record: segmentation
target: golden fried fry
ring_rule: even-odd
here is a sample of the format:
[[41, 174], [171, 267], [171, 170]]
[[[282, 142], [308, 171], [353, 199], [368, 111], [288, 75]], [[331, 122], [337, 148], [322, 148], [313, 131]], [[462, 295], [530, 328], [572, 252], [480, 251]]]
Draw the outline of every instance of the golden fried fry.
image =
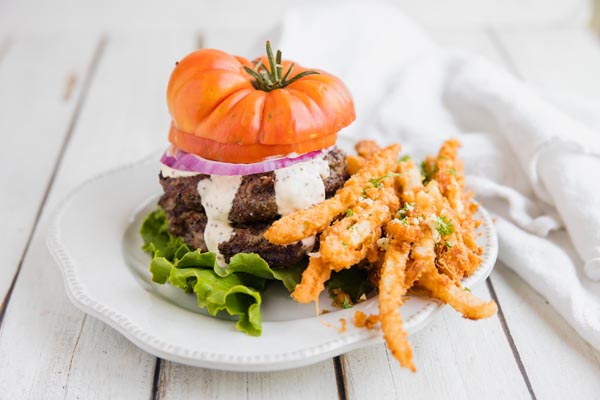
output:
[[447, 276], [439, 273], [435, 267], [426, 269], [419, 280], [418, 284], [429, 290], [432, 296], [448, 304], [466, 318], [475, 320], [489, 317], [493, 315], [497, 312], [497, 304], [492, 300], [486, 302], [474, 296], [471, 292], [464, 290]]
[[444, 202], [438, 202], [438, 214], [447, 216], [451, 221], [455, 229], [454, 234], [444, 240], [445, 248], [439, 246], [440, 258], [439, 267], [456, 280], [470, 275], [476, 270], [480, 263], [481, 248], [477, 245], [474, 234], [475, 224], [472, 215], [477, 206], [469, 201], [473, 194], [464, 192], [464, 174], [462, 162], [458, 158], [457, 153], [460, 143], [454, 139], [444, 142], [438, 154], [437, 158], [433, 160], [435, 167], [433, 178], [439, 184], [440, 192], [443, 197]]
[[400, 188], [400, 196], [404, 203], [413, 203], [414, 201], [415, 192], [423, 189], [420, 172], [411, 159], [406, 160], [398, 163], [398, 170], [400, 175], [396, 179]]
[[[448, 201], [440, 192], [437, 181], [433, 180], [428, 183], [425, 190], [427, 194], [431, 197], [436, 209], [436, 213], [447, 221], [449, 229], [445, 236], [439, 238], [436, 248], [436, 261], [438, 268], [452, 279], [457, 282], [465, 276], [469, 275], [480, 265], [480, 258], [464, 243], [463, 238], [467, 237], [467, 233], [456, 211], [450, 207]], [[480, 249], [475, 244], [476, 250]]]
[[419, 225], [410, 224], [401, 222], [401, 220], [397, 219], [392, 219], [386, 226], [386, 232], [387, 236], [393, 238], [397, 240], [411, 243], [415, 242], [422, 233]]
[[470, 216], [470, 211], [468, 206], [467, 208], [468, 201], [471, 195], [468, 193], [464, 193], [464, 170], [462, 162], [458, 158], [457, 152], [460, 144], [457, 140], [453, 139], [443, 143], [437, 157], [434, 161], [435, 164], [433, 178], [437, 181], [443, 196], [446, 197], [452, 209], [456, 211], [462, 221], [462, 215]]
[[423, 272], [429, 268], [435, 268], [435, 246], [432, 234], [430, 230], [424, 230], [421, 236], [414, 244], [410, 255], [411, 261], [405, 275], [405, 284], [409, 287], [411, 286], [422, 276]]
[[355, 150], [356, 150], [358, 155], [368, 160], [372, 155], [381, 150], [380, 146], [373, 140], [362, 140], [357, 142], [355, 146]]
[[349, 175], [353, 175], [357, 173], [359, 170], [365, 166], [366, 162], [365, 158], [358, 156], [351, 155], [346, 158], [347, 164], [347, 171]]
[[[366, 257], [370, 244], [376, 241], [381, 235], [381, 227], [391, 219], [390, 207], [381, 199], [375, 200], [367, 199], [371, 201], [362, 203], [353, 209], [353, 214], [336, 222], [326, 229], [321, 238], [320, 253], [324, 263], [336, 271], [351, 267]], [[387, 189], [380, 192], [392, 191], [392, 198], [395, 198], [392, 188]]]
[[344, 186], [335, 196], [316, 205], [306, 210], [301, 210], [283, 217], [277, 221], [264, 233], [264, 237], [272, 243], [277, 244], [289, 244], [315, 234], [322, 231], [338, 216], [343, 213], [355, 203], [371, 179], [382, 176], [396, 168], [396, 159], [400, 149], [400, 145], [396, 144], [387, 147], [373, 154], [364, 167], [349, 179]]
[[374, 264], [378, 262], [381, 258], [382, 256], [382, 252], [376, 241], [374, 241], [369, 245], [366, 253], [366, 257], [365, 257], [369, 263]]
[[392, 240], [383, 262], [379, 287], [379, 308], [383, 333], [384, 337], [389, 349], [402, 366], [411, 369], [414, 373], [416, 370], [412, 358], [412, 350], [408, 341], [406, 332], [402, 326], [402, 319], [398, 309], [403, 303], [403, 296], [406, 294], [407, 288], [404, 284], [404, 271], [410, 249], [410, 245], [406, 243], [402, 243]]
[[303, 273], [301, 282], [296, 287], [291, 296], [299, 303], [309, 303], [313, 301], [317, 301], [320, 293], [324, 290], [324, 284], [330, 277], [331, 273], [331, 269], [325, 265], [323, 263], [320, 257], [311, 256], [307, 267]]

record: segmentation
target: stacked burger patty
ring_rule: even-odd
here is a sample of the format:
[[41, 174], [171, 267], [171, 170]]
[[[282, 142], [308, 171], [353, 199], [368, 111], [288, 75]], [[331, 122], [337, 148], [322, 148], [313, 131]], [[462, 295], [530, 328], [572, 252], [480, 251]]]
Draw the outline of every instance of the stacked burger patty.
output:
[[[263, 236], [264, 231], [276, 220], [280, 218], [276, 201], [275, 186], [275, 171], [243, 176], [233, 202], [229, 216], [229, 220], [234, 228], [234, 232], [229, 240], [219, 244], [219, 250], [227, 262], [236, 253], [258, 253], [269, 265], [282, 267], [296, 263], [305, 257], [306, 252], [311, 250], [300, 242], [283, 246], [270, 243]], [[185, 177], [164, 177], [161, 172], [159, 177], [164, 193], [158, 203], [164, 210], [168, 220], [170, 233], [183, 239], [191, 247], [207, 251], [204, 239], [204, 232], [207, 222], [207, 216], [203, 207], [198, 189], [198, 182], [211, 176], [202, 174]], [[332, 197], [348, 178], [345, 155], [339, 148], [334, 148], [323, 157], [329, 166], [329, 176], [323, 180], [326, 198]]]

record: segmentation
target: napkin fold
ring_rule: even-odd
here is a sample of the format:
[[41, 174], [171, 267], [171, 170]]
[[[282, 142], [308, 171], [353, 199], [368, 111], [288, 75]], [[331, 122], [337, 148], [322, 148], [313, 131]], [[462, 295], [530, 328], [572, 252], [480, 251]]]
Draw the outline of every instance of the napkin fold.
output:
[[600, 119], [588, 118], [581, 122], [570, 116], [577, 115], [578, 105], [564, 100], [566, 113], [555, 106], [561, 101], [548, 101], [533, 89], [501, 69], [474, 55], [437, 46], [420, 28], [391, 5], [356, 3], [327, 3], [292, 9], [284, 17], [276, 45], [285, 50], [286, 58], [301, 60], [304, 66], [314, 65], [340, 76], [353, 93], [357, 114], [357, 121], [341, 133], [356, 139], [373, 138], [382, 144], [401, 142], [405, 151], [419, 158], [436, 151], [443, 140], [456, 136], [463, 144], [461, 154], [468, 174], [467, 183], [486, 207], [496, 215], [500, 244], [499, 259], [547, 299], [568, 322], [592, 345], [600, 350], [600, 184], [600, 128]]

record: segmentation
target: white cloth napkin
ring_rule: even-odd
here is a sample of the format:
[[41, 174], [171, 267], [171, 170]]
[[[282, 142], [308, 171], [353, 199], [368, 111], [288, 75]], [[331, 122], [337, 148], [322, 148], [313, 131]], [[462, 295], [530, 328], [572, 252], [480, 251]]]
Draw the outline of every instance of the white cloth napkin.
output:
[[438, 47], [424, 32], [390, 5], [328, 3], [290, 10], [283, 19], [280, 39], [275, 44], [284, 51], [285, 58], [300, 60], [304, 66], [317, 66], [341, 77], [353, 94], [357, 112], [357, 121], [341, 133], [354, 138], [374, 138], [383, 144], [401, 141], [405, 151], [418, 158], [436, 152], [443, 140], [456, 136], [464, 144], [461, 153], [468, 174], [467, 183], [476, 193], [480, 201], [496, 215], [500, 244], [499, 258], [546, 298], [571, 325], [592, 345], [600, 350], [600, 166], [600, 126], [585, 125], [561, 111], [530, 88], [499, 68], [475, 56]]

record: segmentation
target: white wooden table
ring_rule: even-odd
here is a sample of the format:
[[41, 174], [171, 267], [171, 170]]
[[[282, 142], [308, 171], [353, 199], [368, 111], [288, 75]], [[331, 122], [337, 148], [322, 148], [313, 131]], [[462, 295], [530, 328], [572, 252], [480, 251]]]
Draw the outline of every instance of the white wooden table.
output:
[[[246, 25], [242, 31], [227, 29], [178, 28], [164, 25], [152, 30], [147, 20], [135, 29], [127, 29], [123, 17], [113, 26], [86, 27], [69, 13], [69, 9], [31, 9], [32, 17], [20, 24], [17, 19], [31, 10], [12, 2], [0, 6], [0, 168], [4, 176], [0, 193], [0, 256], [0, 399], [81, 399], [292, 398], [359, 399], [494, 398], [583, 399], [600, 398], [600, 352], [592, 348], [534, 291], [502, 265], [498, 265], [488, 281], [474, 290], [481, 297], [495, 299], [500, 308], [497, 317], [472, 323], [446, 308], [430, 326], [410, 338], [418, 371], [415, 375], [400, 368], [383, 345], [362, 349], [305, 368], [273, 373], [231, 373], [189, 367], [158, 359], [142, 351], [106, 325], [78, 311], [66, 298], [60, 274], [44, 245], [48, 221], [62, 198], [89, 177], [142, 157], [165, 144], [169, 119], [166, 108], [165, 85], [175, 60], [201, 45], [241, 52], [260, 33]], [[583, 28], [547, 24], [534, 28], [499, 28], [490, 23], [428, 28], [441, 43], [478, 52], [532, 84], [548, 90], [600, 99], [600, 45], [597, 39]], [[70, 29], [61, 29], [57, 24], [39, 27], [46, 13], [61, 17]], [[93, 227], [89, 227], [88, 235], [93, 239]], [[101, 12], [91, 7], [89, 13]]]

